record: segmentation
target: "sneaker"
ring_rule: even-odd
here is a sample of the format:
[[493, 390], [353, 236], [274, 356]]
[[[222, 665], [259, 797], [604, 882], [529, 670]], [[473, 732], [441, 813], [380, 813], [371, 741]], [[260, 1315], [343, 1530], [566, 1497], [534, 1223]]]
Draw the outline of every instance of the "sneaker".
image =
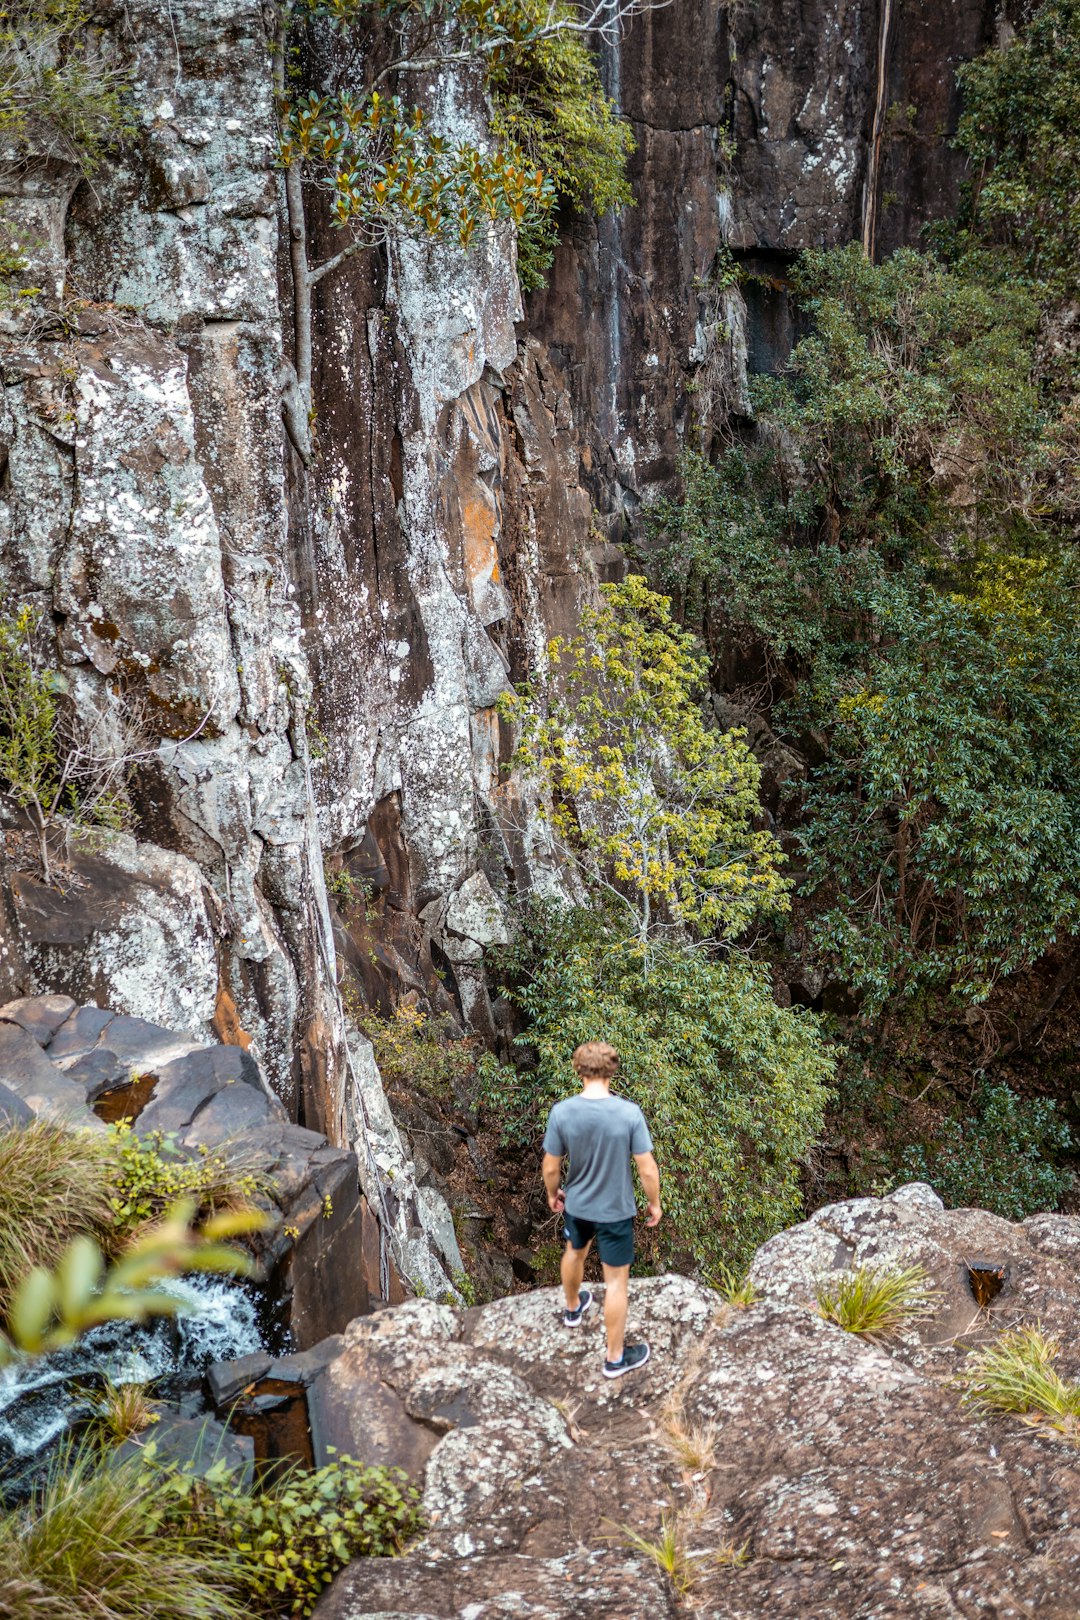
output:
[[650, 1346], [645, 1342], [630, 1346], [626, 1346], [620, 1361], [605, 1360], [603, 1367], [603, 1375], [611, 1380], [642, 1367], [650, 1358]]
[[582, 1287], [579, 1291], [579, 1303], [575, 1310], [564, 1309], [563, 1318], [564, 1325], [568, 1327], [575, 1327], [581, 1323], [593, 1302], [591, 1291]]

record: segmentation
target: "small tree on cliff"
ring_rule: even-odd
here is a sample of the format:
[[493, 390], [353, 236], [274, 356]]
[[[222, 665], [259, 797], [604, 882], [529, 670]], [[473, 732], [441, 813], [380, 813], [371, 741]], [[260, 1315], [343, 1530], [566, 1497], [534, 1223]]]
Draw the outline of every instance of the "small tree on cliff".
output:
[[752, 826], [759, 809], [759, 766], [737, 730], [722, 734], [707, 726], [696, 696], [706, 685], [706, 673], [694, 639], [672, 620], [669, 600], [648, 590], [645, 579], [633, 575], [621, 584], [602, 587], [603, 605], [582, 614], [582, 635], [549, 643], [552, 678], [503, 700], [502, 712], [522, 728], [513, 763], [535, 779], [546, 796], [548, 819], [564, 852], [594, 890], [614, 899], [630, 913], [641, 945], [666, 921], [733, 939], [761, 913], [786, 908], [786, 885], [778, 870], [782, 856], [774, 836]]
[[[557, 195], [554, 181], [511, 140], [486, 151], [467, 142], [452, 142], [432, 129], [423, 111], [384, 90], [388, 83], [457, 65], [488, 64], [564, 36], [613, 37], [631, 14], [668, 0], [586, 0], [580, 11], [556, 0], [285, 0], [277, 10], [273, 49], [273, 71], [281, 128], [279, 159], [284, 175], [294, 302], [295, 377], [283, 393], [283, 414], [292, 441], [305, 463], [309, 463], [312, 373], [312, 294], [317, 284], [355, 254], [385, 240], [390, 231], [457, 239], [466, 249], [479, 227], [503, 219], [519, 229], [548, 216]], [[391, 39], [391, 59], [377, 70], [365, 54], [359, 81], [333, 93], [292, 96], [288, 70], [291, 30], [302, 24], [321, 23], [345, 32], [380, 19]], [[304, 182], [322, 186], [330, 195], [333, 220], [348, 237], [340, 251], [317, 265], [310, 262], [304, 202]]]

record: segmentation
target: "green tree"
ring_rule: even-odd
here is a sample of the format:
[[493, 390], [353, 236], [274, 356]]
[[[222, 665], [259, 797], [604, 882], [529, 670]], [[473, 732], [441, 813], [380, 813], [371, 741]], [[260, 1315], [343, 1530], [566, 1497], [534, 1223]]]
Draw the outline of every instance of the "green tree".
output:
[[1075, 586], [1062, 570], [1038, 569], [1039, 592], [1000, 587], [1001, 569], [982, 573], [982, 595], [897, 598], [879, 623], [885, 646], [868, 654], [862, 685], [835, 688], [830, 756], [815, 776], [804, 806], [803, 841], [816, 914], [812, 927], [820, 947], [863, 997], [866, 1016], [925, 992], [942, 992], [964, 1006], [985, 1000], [997, 980], [1038, 960], [1047, 948], [1080, 928], [1080, 654], [1074, 614], [1054, 615], [1053, 604], [1070, 603]]
[[1013, 247], [1038, 276], [1047, 278], [1058, 293], [1074, 297], [1078, 285], [1076, 244], [1080, 238], [1080, 0], [1042, 0], [1019, 35], [1002, 47], [990, 50], [957, 72], [965, 100], [956, 141], [973, 162], [969, 224], [976, 233], [989, 235]]
[[668, 599], [649, 591], [642, 577], [631, 576], [621, 584], [602, 587], [602, 606], [582, 613], [582, 634], [549, 643], [550, 678], [503, 699], [502, 714], [521, 728], [512, 764], [545, 795], [546, 814], [561, 847], [595, 893], [612, 897], [625, 907], [643, 946], [664, 920], [732, 938], [761, 915], [781, 910], [787, 902], [779, 846], [770, 833], [755, 829], [760, 771], [739, 732], [720, 733], [706, 724], [698, 698], [706, 686], [706, 671], [694, 640], [673, 622]]
[[579, 1089], [569, 1054], [582, 1041], [600, 1038], [613, 1042], [621, 1057], [618, 1091], [640, 1104], [649, 1121], [663, 1177], [665, 1220], [659, 1231], [659, 1255], [665, 1263], [687, 1264], [714, 1274], [724, 1265], [741, 1266], [764, 1240], [799, 1215], [799, 1172], [818, 1133], [835, 1063], [813, 1014], [776, 1005], [767, 974], [735, 953], [723, 958], [674, 940], [653, 945], [647, 960], [638, 937], [598, 908], [575, 909], [548, 905], [528, 913], [526, 938], [506, 960], [509, 996], [530, 1018], [523, 1040], [535, 1055], [537, 1067], [520, 1071], [486, 1069], [486, 1097], [510, 1141], [535, 1136], [551, 1103]]

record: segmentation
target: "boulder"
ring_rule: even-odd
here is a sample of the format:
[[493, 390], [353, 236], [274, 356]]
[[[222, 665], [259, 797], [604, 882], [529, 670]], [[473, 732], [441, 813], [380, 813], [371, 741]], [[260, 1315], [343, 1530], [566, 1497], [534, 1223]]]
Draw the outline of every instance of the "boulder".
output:
[[[961, 1405], [956, 1379], [969, 1349], [1021, 1321], [1042, 1320], [1062, 1335], [1062, 1373], [1078, 1375], [1080, 1218], [1042, 1215], [1017, 1226], [976, 1211], [946, 1211], [929, 1188], [914, 1185], [888, 1197], [839, 1204], [764, 1245], [751, 1268], [761, 1296], [739, 1309], [698, 1283], [672, 1275], [631, 1282], [629, 1336], [649, 1338], [653, 1357], [641, 1371], [616, 1382], [603, 1379], [599, 1312], [573, 1333], [561, 1327], [559, 1293], [545, 1289], [464, 1312], [420, 1299], [351, 1324], [340, 1350], [310, 1387], [309, 1403], [343, 1450], [408, 1466], [422, 1487], [425, 1534], [401, 1559], [360, 1559], [341, 1572], [316, 1606], [315, 1620], [488, 1620], [501, 1615], [666, 1620], [694, 1612], [718, 1620], [850, 1620], [1025, 1615], [1074, 1620], [1080, 1571], [1075, 1509], [1080, 1496], [1080, 1453], [1069, 1437], [1012, 1416], [983, 1416]], [[817, 1280], [855, 1260], [926, 1265], [937, 1290], [934, 1313], [890, 1341], [871, 1342], [824, 1321], [813, 1302]], [[689, 1584], [679, 1592], [636, 1537], [656, 1546], [666, 1523], [678, 1544]], [[979, 1305], [967, 1279], [972, 1259], [1004, 1272], [1002, 1291]]]

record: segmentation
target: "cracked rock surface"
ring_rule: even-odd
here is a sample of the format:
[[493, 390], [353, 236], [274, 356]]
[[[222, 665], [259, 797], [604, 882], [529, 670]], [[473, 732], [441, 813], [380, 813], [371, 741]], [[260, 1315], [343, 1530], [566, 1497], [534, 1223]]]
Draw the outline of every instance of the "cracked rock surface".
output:
[[[1010, 1417], [983, 1417], [961, 1407], [956, 1377], [969, 1350], [1010, 1326], [1038, 1320], [1062, 1335], [1062, 1375], [1076, 1377], [1080, 1219], [1038, 1215], [1017, 1226], [978, 1211], [946, 1211], [929, 1188], [915, 1184], [889, 1196], [834, 1205], [763, 1246], [751, 1268], [760, 1298], [740, 1310], [686, 1277], [666, 1276], [631, 1282], [629, 1337], [648, 1336], [654, 1354], [644, 1370], [614, 1383], [602, 1379], [599, 1312], [578, 1332], [561, 1327], [559, 1293], [545, 1289], [463, 1312], [422, 1299], [353, 1323], [324, 1375], [323, 1395], [340, 1414], [347, 1406], [364, 1461], [405, 1459], [422, 1484], [426, 1534], [403, 1558], [357, 1560], [339, 1575], [315, 1609], [317, 1620], [485, 1620], [497, 1616], [625, 1620], [702, 1614], [720, 1620], [888, 1620], [899, 1616], [1075, 1619], [1080, 1581], [1080, 1450], [1057, 1432]], [[818, 1277], [862, 1261], [924, 1264], [936, 1289], [934, 1313], [890, 1341], [870, 1342], [823, 1321], [812, 1302]], [[665, 1519], [674, 1528], [692, 1581], [680, 1592], [631, 1535], [657, 1542]], [[977, 1304], [968, 1279], [972, 1263], [1003, 1271], [1002, 1290], [986, 1307]], [[383, 1413], [386, 1420], [364, 1450], [364, 1410]], [[693, 1441], [680, 1453], [678, 1431]]]

